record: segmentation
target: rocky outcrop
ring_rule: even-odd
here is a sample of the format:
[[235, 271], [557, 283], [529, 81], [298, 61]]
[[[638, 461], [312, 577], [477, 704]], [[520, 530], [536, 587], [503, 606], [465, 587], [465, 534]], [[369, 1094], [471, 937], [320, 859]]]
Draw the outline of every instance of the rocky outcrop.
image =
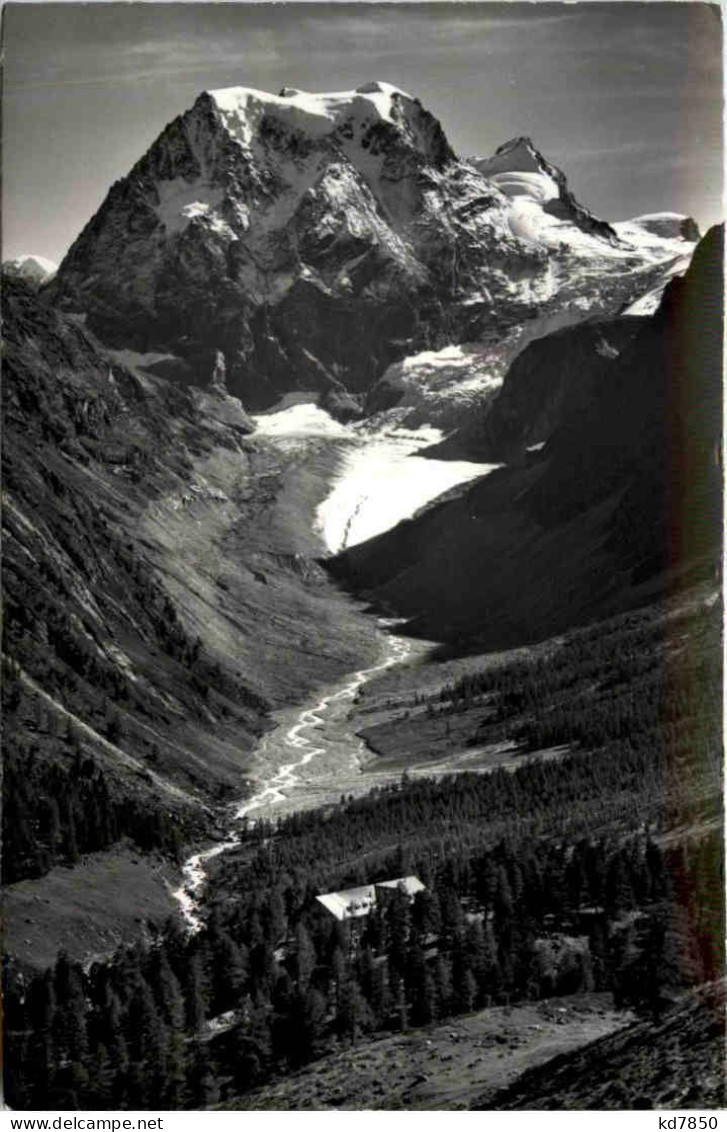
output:
[[436, 447], [435, 454], [456, 454], [491, 462], [514, 462], [543, 447], [567, 416], [582, 409], [595, 396], [599, 384], [606, 382], [622, 351], [639, 331], [641, 319], [622, 317], [617, 319], [586, 321], [534, 340], [518, 354], [508, 369], [502, 386], [492, 403], [480, 410], [447, 442]]
[[226, 364], [224, 354], [219, 349], [215, 353], [215, 361], [208, 387], [209, 391], [223, 396], [227, 394], [226, 373]]
[[194, 400], [200, 417], [208, 426], [214, 423], [226, 429], [231, 429], [241, 435], [246, 435], [254, 431], [255, 423], [244, 409], [239, 398], [230, 395], [227, 390], [226, 365], [224, 354], [217, 349], [210, 379], [205, 389], [192, 388], [190, 392]]
[[364, 410], [361, 402], [362, 398], [338, 389], [331, 389], [322, 395], [319, 402], [320, 406], [336, 420], [344, 424], [361, 419], [364, 415]]
[[[562, 175], [523, 138], [502, 148], [488, 164], [458, 160], [438, 122], [417, 100], [389, 84], [374, 82], [349, 92], [315, 95], [286, 88], [277, 96], [241, 87], [202, 93], [191, 109], [170, 124], [125, 178], [119, 181], [68, 252], [49, 291], [66, 310], [87, 313], [89, 326], [110, 345], [174, 355], [180, 380], [206, 368], [210, 354], [225, 353], [228, 389], [252, 409], [271, 404], [285, 391], [343, 389], [355, 394], [366, 392], [391, 364], [408, 355], [507, 333], [526, 319], [567, 306], [586, 314], [596, 305], [609, 313], [636, 297], [647, 281], [638, 274], [674, 252], [658, 243], [646, 254], [575, 202]], [[536, 178], [539, 188], [523, 212], [523, 198], [511, 192], [512, 176]]]

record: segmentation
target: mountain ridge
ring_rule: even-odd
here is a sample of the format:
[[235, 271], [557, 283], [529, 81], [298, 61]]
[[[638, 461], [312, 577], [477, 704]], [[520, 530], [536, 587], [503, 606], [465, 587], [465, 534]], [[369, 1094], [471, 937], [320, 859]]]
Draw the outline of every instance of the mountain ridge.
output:
[[518, 144], [551, 194], [511, 194], [454, 153], [439, 122], [420, 102], [386, 83], [368, 83], [353, 91], [318, 96], [286, 88], [277, 96], [242, 87], [204, 93], [163, 131], [126, 177], [117, 182], [64, 258], [48, 292], [64, 309], [87, 315], [90, 327], [109, 345], [173, 354], [179, 381], [201, 384], [195, 374], [209, 369], [218, 349], [225, 355], [230, 390], [249, 408], [266, 407], [291, 388], [364, 393], [392, 362], [421, 350], [503, 333], [537, 313], [568, 307], [584, 317], [594, 304], [611, 311], [639, 296], [645, 283], [637, 269], [656, 267], [690, 244], [642, 232], [622, 235], [576, 202], [563, 175], [533, 148]]
[[[578, 202], [569, 187], [565, 174], [548, 160], [534, 145], [530, 137], [524, 135], [515, 137], [499, 146], [491, 158], [474, 158], [473, 163], [478, 170], [493, 181], [507, 196], [538, 194], [555, 215], [560, 211], [573, 216], [579, 227], [594, 233], [612, 243], [617, 244], [619, 238], [617, 232], [608, 222], [601, 220]], [[534, 184], [532, 180], [511, 175], [519, 173], [534, 173], [538, 180]]]

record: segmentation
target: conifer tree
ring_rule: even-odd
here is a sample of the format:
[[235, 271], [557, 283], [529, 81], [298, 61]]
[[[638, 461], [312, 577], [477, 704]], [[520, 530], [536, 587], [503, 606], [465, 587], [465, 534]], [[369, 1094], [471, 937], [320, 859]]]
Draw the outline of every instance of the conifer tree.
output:
[[336, 1019], [337, 1030], [348, 1043], [355, 1045], [362, 1032], [371, 1028], [373, 1021], [373, 1016], [354, 976], [349, 976], [344, 983], [339, 996], [339, 1004]]
[[185, 1016], [185, 1025], [187, 1030], [197, 1034], [202, 1029], [207, 1013], [209, 998], [207, 987], [208, 981], [204, 970], [203, 961], [199, 951], [193, 951], [190, 957], [187, 966], [184, 990]]
[[428, 976], [427, 965], [423, 950], [418, 940], [412, 940], [408, 949], [405, 971], [405, 984], [408, 1001], [411, 1007], [410, 1017], [413, 1025], [421, 1025], [430, 1022], [433, 1018], [435, 1010], [434, 1001], [434, 982]]
[[181, 1030], [170, 1027], [166, 1027], [166, 1061], [163, 1088], [164, 1107], [173, 1110], [183, 1109], [188, 1096], [187, 1085], [187, 1064], [186, 1059], [187, 1047]]
[[453, 991], [451, 966], [448, 957], [440, 954], [437, 958], [435, 972], [435, 985], [439, 1014], [440, 1018], [448, 1017], [453, 1007]]
[[151, 984], [154, 989], [157, 1008], [163, 1022], [173, 1031], [182, 1030], [185, 1020], [185, 1007], [183, 995], [178, 981], [169, 963], [164, 947], [157, 946], [154, 950], [151, 968]]
[[203, 1109], [210, 1109], [220, 1101], [220, 1090], [212, 1066], [207, 1044], [203, 1042], [193, 1044], [190, 1057], [189, 1090], [189, 1097], [192, 1108]]
[[296, 927], [295, 936], [295, 963], [296, 979], [300, 990], [304, 993], [309, 985], [316, 961], [315, 951], [309, 933], [301, 920]]
[[125, 1035], [129, 1051], [130, 1066], [129, 1073], [130, 1104], [148, 1108], [153, 1105], [153, 1098], [162, 1092], [167, 1070], [167, 1034], [158, 1013], [152, 992], [145, 980], [140, 976], [130, 1001], [125, 1030]]

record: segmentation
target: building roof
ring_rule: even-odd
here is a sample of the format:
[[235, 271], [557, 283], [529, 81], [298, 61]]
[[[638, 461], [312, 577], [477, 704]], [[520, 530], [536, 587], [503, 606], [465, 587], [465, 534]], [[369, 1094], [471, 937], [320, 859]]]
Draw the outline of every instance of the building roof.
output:
[[376, 904], [376, 889], [396, 890], [401, 889], [410, 897], [426, 888], [415, 875], [391, 880], [317, 896], [316, 900], [339, 921], [366, 916]]
[[375, 888], [384, 888], [388, 890], [403, 890], [408, 896], [413, 896], [422, 891], [424, 891], [426, 886], [420, 881], [418, 877], [413, 875], [376, 883]]
[[367, 915], [376, 902], [375, 886], [368, 885], [346, 890], [320, 895], [315, 898], [339, 921]]

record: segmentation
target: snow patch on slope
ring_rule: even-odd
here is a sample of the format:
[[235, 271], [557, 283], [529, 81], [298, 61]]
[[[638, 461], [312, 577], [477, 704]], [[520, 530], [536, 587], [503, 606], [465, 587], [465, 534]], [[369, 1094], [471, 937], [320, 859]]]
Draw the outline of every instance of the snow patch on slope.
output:
[[412, 427], [435, 423], [446, 430], [460, 427], [472, 412], [480, 412], [500, 389], [507, 367], [518, 348], [517, 343], [523, 333], [520, 327], [495, 342], [468, 343], [447, 346], [438, 351], [425, 351], [407, 357], [389, 366], [372, 395], [375, 401], [377, 394], [384, 399], [388, 388], [398, 396], [394, 408], [385, 411], [383, 419]]
[[171, 181], [159, 180], [157, 187], [160, 202], [156, 209], [157, 215], [169, 234], [181, 231], [195, 218], [209, 218], [212, 210], [220, 205], [224, 195], [222, 189], [213, 187], [205, 181], [196, 181], [192, 183], [179, 179]]
[[681, 233], [692, 223], [688, 217], [677, 214], [657, 214], [653, 217], [642, 217], [614, 223], [613, 226], [621, 240], [628, 243], [643, 253], [654, 255], [660, 253], [663, 260], [665, 251], [675, 254], [684, 254], [693, 251], [697, 240], [686, 239]]
[[548, 213], [536, 197], [523, 194], [513, 198], [508, 217], [511, 232], [521, 240], [551, 251], [576, 254], [583, 257], [591, 270], [600, 268], [606, 271], [620, 263], [625, 266], [640, 259], [642, 263], [654, 265], [666, 262], [674, 255], [690, 258], [696, 244], [679, 236], [667, 236], [633, 221], [616, 223], [612, 225], [618, 236], [619, 243], [609, 244], [597, 236], [583, 230], [572, 222]]
[[417, 387], [426, 399], [427, 393], [434, 393], [445, 390], [451, 396], [473, 393], [484, 395], [494, 392], [501, 385], [502, 375], [498, 367], [492, 367], [493, 347], [483, 343], [468, 343], [456, 345], [449, 345], [438, 351], [426, 351], [409, 356], [389, 367], [385, 376], [401, 376], [410, 384]]
[[128, 369], [143, 381], [148, 381], [149, 375], [146, 371], [159, 363], [169, 361], [173, 362], [180, 361], [178, 357], [171, 354], [159, 352], [151, 352], [143, 353], [129, 349], [114, 350], [108, 348], [107, 353], [111, 360]]
[[613, 226], [617, 228], [626, 228], [632, 232], [634, 236], [638, 236], [638, 230], [667, 239], [687, 240], [690, 238], [684, 235], [685, 231], [690, 231], [694, 238], [698, 239], [698, 229], [694, 221], [682, 213], [666, 212], [645, 214]]
[[657, 309], [666, 286], [672, 278], [685, 274], [689, 267], [692, 258], [691, 253], [676, 258], [672, 264], [664, 272], [657, 286], [651, 289], [641, 296], [632, 304], [625, 309], [623, 313], [627, 315], [637, 315], [641, 316], [652, 315]]

